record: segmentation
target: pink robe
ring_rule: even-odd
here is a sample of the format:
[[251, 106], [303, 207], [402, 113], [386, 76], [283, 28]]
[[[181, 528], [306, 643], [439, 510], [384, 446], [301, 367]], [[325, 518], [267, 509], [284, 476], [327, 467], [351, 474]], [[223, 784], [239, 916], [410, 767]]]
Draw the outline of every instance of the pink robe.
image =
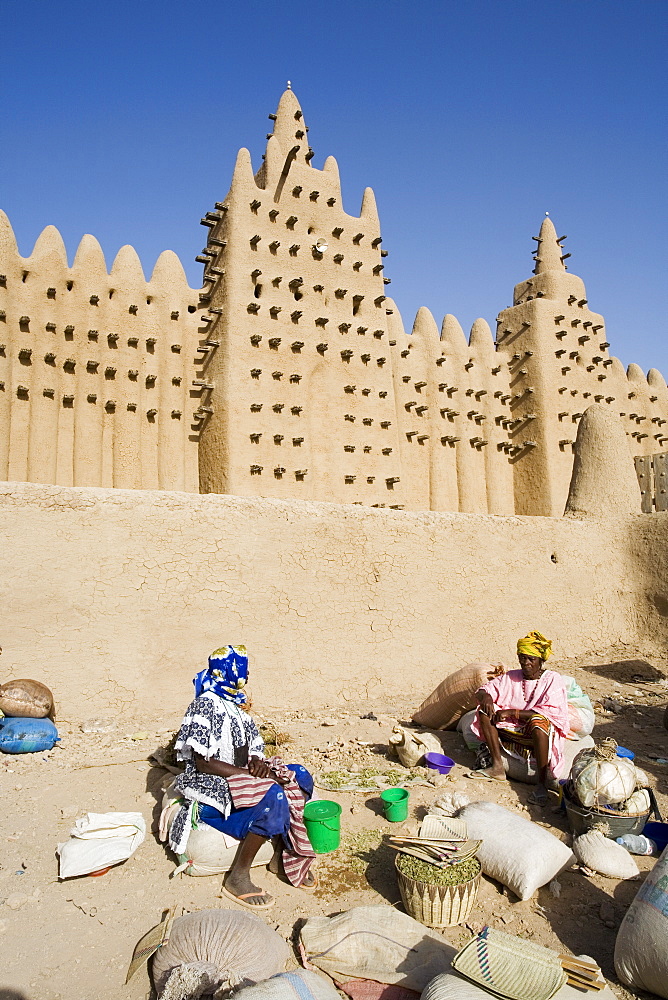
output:
[[[549, 766], [553, 775], [559, 778], [563, 764], [563, 744], [570, 731], [570, 722], [566, 686], [560, 674], [548, 669], [535, 681], [525, 680], [521, 669], [516, 669], [494, 678], [479, 689], [489, 693], [493, 699], [496, 710], [512, 709], [521, 710], [534, 710], [551, 722], [553, 728], [551, 741]], [[470, 728], [480, 740], [484, 740], [477, 713]]]

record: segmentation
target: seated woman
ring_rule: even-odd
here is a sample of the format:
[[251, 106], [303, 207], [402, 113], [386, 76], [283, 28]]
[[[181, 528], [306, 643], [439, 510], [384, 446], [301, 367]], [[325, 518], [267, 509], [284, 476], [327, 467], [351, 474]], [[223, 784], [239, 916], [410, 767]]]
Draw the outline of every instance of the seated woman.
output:
[[191, 828], [201, 821], [241, 841], [234, 863], [224, 880], [223, 893], [249, 908], [267, 908], [275, 903], [273, 898], [252, 883], [250, 875], [251, 864], [265, 839], [279, 837], [283, 840], [283, 867], [288, 880], [295, 886], [311, 887], [316, 883], [310, 871], [315, 855], [308, 840], [303, 820], [304, 802], [312, 795], [313, 781], [308, 771], [299, 765], [286, 767], [279, 757], [265, 760], [263, 741], [254, 722], [244, 709], [248, 699], [243, 690], [248, 676], [248, 657], [244, 646], [225, 646], [211, 654], [207, 667], [194, 678], [195, 698], [187, 710], [175, 745], [177, 759], [185, 763], [185, 770], [176, 780], [175, 786], [183, 795], [184, 803], [174, 820], [170, 833], [170, 845], [176, 854], [184, 853]]
[[479, 763], [485, 765], [475, 776], [506, 780], [502, 757], [502, 750], [518, 758], [535, 758], [538, 771], [538, 783], [530, 798], [531, 802], [542, 804], [546, 802], [548, 773], [558, 774], [563, 757], [563, 743], [570, 729], [566, 688], [562, 678], [557, 672], [545, 669], [545, 662], [551, 654], [551, 642], [535, 630], [516, 643], [520, 670], [512, 670], [492, 679], [477, 692], [478, 709], [471, 727], [473, 732], [484, 744], [479, 753]]

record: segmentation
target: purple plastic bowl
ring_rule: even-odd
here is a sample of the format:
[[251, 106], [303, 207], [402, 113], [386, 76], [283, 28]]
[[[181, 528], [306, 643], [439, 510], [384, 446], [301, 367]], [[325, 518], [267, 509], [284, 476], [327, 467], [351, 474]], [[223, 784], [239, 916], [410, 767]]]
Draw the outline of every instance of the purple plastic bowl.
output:
[[455, 761], [449, 757], [438, 753], [426, 753], [424, 758], [427, 768], [433, 769], [442, 774], [447, 775], [455, 765]]

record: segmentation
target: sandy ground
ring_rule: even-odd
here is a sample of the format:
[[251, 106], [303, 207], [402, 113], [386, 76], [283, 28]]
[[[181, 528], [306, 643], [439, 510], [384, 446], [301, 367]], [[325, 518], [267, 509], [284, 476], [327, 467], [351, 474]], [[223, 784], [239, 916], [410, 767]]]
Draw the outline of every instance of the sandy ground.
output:
[[[136, 941], [173, 905], [184, 911], [235, 906], [219, 898], [221, 877], [170, 877], [176, 862], [155, 835], [160, 784], [166, 773], [146, 763], [151, 750], [166, 742], [181, 720], [157, 716], [151, 719], [109, 719], [107, 733], [83, 733], [81, 722], [59, 721], [62, 742], [50, 753], [0, 757], [0, 789], [4, 806], [0, 827], [0, 1000], [133, 1000], [153, 995], [145, 968], [125, 987], [124, 980]], [[445, 930], [443, 935], [457, 947], [487, 923], [546, 945], [595, 956], [618, 997], [647, 996], [628, 992], [618, 985], [612, 963], [617, 928], [639, 885], [638, 881], [620, 882], [571, 869], [559, 875], [559, 896], [544, 887], [533, 900], [518, 902], [494, 882], [483, 877], [477, 903], [466, 925]], [[255, 869], [256, 880], [277, 898], [277, 906], [259, 915], [289, 940], [298, 919], [314, 914], [332, 914], [361, 904], [401, 904], [393, 866], [393, 853], [380, 842], [391, 826], [381, 816], [378, 794], [326, 793], [342, 804], [342, 849], [319, 862], [319, 887], [311, 893], [290, 887], [262, 868]], [[628, 650], [618, 650], [595, 661], [550, 663], [564, 672], [573, 673], [594, 700], [613, 699], [615, 712], [597, 706], [596, 739], [609, 735], [636, 751], [638, 762], [649, 775], [664, 814], [668, 817], [668, 766], [655, 760], [668, 755], [668, 735], [661, 722], [668, 697], [667, 664], [633, 659]], [[261, 721], [270, 719], [293, 738], [285, 757], [319, 772], [353, 764], [385, 766], [390, 758], [387, 742], [394, 720], [406, 719], [425, 693], [421, 689], [415, 699], [293, 712], [273, 710], [256, 696], [254, 715]], [[66, 839], [75, 819], [88, 812], [140, 810], [152, 831], [132, 859], [101, 876], [59, 882], [55, 847]], [[474, 799], [490, 799], [529, 817], [569, 841], [566, 819], [550, 805], [544, 809], [527, 805], [529, 785], [474, 782], [464, 777], [473, 762], [456, 733], [443, 734], [445, 751], [458, 762], [450, 778], [436, 787], [432, 784], [412, 788], [408, 823], [392, 826], [392, 832], [415, 832], [428, 804], [445, 790], [457, 790]], [[654, 858], [637, 858], [642, 874], [652, 867]]]

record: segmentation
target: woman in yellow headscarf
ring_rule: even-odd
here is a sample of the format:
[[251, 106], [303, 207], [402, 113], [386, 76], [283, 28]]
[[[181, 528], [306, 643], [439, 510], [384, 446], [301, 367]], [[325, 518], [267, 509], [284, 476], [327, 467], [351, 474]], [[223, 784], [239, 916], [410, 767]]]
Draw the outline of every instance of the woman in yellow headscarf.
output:
[[570, 729], [566, 688], [561, 675], [544, 667], [551, 653], [551, 641], [535, 630], [517, 642], [517, 652], [520, 669], [512, 670], [492, 679], [477, 692], [478, 709], [471, 727], [474, 734], [483, 741], [491, 759], [491, 765], [475, 772], [476, 776], [505, 780], [506, 776], [502, 758], [502, 751], [519, 758], [534, 758], [538, 771], [538, 783], [529, 800], [542, 805], [548, 800], [546, 784], [549, 773], [558, 777], [563, 761], [563, 743]]

